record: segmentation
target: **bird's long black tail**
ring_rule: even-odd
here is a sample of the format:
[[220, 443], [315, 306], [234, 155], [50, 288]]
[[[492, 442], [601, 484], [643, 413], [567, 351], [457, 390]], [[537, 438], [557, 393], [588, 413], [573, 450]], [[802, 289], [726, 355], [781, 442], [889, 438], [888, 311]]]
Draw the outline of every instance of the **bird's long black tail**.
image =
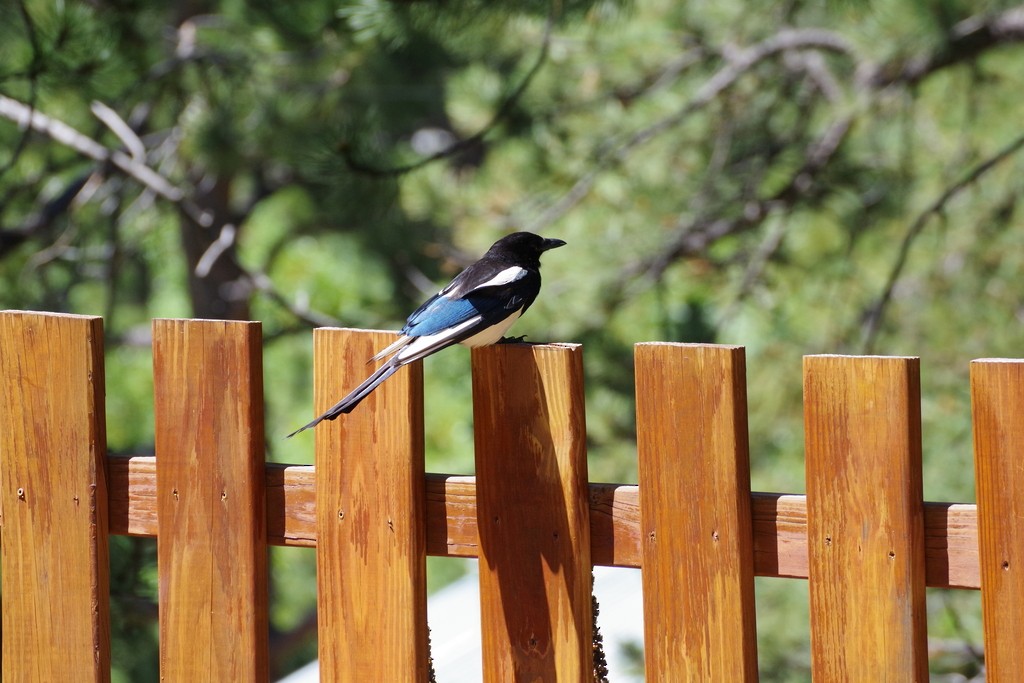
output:
[[289, 438], [307, 429], [314, 427], [324, 420], [333, 420], [341, 414], [350, 412], [378, 386], [398, 370], [402, 366], [388, 362], [379, 368], [350, 393], [324, 413], [309, 423], [288, 435]]

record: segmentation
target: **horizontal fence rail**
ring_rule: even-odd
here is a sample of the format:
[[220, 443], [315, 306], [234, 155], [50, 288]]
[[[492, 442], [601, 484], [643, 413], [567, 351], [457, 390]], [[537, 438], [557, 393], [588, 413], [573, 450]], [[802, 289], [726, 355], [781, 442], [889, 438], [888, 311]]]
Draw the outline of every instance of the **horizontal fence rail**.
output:
[[[808, 579], [806, 495], [752, 492], [750, 505], [753, 540], [753, 569], [756, 576]], [[975, 504], [924, 502], [925, 578], [927, 587], [967, 589], [980, 589], [977, 511]], [[429, 473], [424, 476], [427, 555], [476, 559], [480, 553], [477, 527], [476, 477], [470, 476]], [[639, 486], [625, 484], [589, 483], [591, 559], [595, 566], [641, 568]], [[315, 482], [315, 466], [266, 463], [267, 538], [271, 545], [314, 548], [317, 544]], [[152, 456], [109, 456], [110, 488], [110, 534], [156, 537], [155, 460]]]
[[[503, 345], [473, 351], [473, 376], [477, 477], [424, 473], [422, 374], [418, 364], [405, 368], [371, 395], [357, 412], [316, 428], [316, 466], [265, 463], [260, 325], [254, 322], [154, 320], [156, 457], [106, 454], [102, 320], [93, 317], [0, 311], [0, 555], [2, 559], [2, 665], [4, 681], [110, 680], [109, 533], [158, 538], [161, 679], [168, 681], [268, 680], [268, 544], [316, 548], [321, 681], [427, 680], [425, 555], [479, 559], [485, 681], [589, 679], [591, 569], [594, 564], [638, 568], [643, 572], [647, 679], [756, 681], [753, 576], [805, 578], [810, 592], [812, 669], [823, 680], [927, 680], [924, 587], [982, 589], [987, 681], [1014, 681], [1024, 665], [1020, 645], [1024, 636], [1024, 467], [1024, 360], [987, 359], [970, 364], [978, 505], [922, 501], [919, 366], [915, 358], [808, 356], [804, 362], [807, 495], [750, 492], [745, 362], [743, 347], [652, 343], [636, 346], [639, 485], [587, 482], [582, 348], [574, 345]], [[392, 333], [322, 328], [315, 333], [315, 405], [323, 408], [365, 372], [365, 361]]]

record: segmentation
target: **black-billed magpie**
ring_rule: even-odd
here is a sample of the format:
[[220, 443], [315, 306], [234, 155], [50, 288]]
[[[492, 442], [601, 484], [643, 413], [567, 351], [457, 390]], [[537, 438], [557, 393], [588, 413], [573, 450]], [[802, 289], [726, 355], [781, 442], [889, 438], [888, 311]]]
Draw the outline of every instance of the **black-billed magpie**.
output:
[[482, 258], [465, 269], [437, 294], [429, 299], [409, 316], [397, 340], [371, 358], [371, 362], [391, 357], [356, 388], [322, 415], [294, 432], [289, 437], [352, 410], [378, 386], [403, 366], [457, 343], [472, 347], [484, 346], [498, 342], [513, 323], [527, 310], [537, 297], [541, 286], [540, 257], [543, 252], [565, 245], [563, 240], [546, 238], [527, 232], [515, 232], [495, 242]]

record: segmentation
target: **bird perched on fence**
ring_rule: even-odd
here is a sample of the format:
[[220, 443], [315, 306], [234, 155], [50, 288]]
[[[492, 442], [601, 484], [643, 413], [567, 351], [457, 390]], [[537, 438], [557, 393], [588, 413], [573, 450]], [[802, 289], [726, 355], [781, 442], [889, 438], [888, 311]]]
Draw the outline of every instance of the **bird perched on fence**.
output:
[[527, 310], [537, 297], [541, 286], [540, 257], [543, 252], [565, 245], [563, 240], [546, 238], [527, 232], [515, 232], [495, 242], [482, 258], [465, 269], [437, 294], [432, 297], [409, 316], [397, 340], [371, 358], [370, 362], [388, 359], [363, 382], [321, 416], [292, 433], [289, 437], [352, 410], [378, 386], [403, 366], [457, 343], [472, 347], [484, 346], [498, 342], [513, 323]]

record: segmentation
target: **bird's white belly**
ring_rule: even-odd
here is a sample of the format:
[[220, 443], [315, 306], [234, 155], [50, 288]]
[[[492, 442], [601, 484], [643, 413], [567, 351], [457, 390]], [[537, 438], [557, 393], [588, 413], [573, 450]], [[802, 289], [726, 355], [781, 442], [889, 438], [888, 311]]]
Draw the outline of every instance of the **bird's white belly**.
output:
[[502, 338], [507, 330], [518, 320], [522, 313], [522, 309], [519, 309], [505, 320], [478, 333], [460, 342], [463, 345], [472, 348], [490, 345], [496, 342]]

